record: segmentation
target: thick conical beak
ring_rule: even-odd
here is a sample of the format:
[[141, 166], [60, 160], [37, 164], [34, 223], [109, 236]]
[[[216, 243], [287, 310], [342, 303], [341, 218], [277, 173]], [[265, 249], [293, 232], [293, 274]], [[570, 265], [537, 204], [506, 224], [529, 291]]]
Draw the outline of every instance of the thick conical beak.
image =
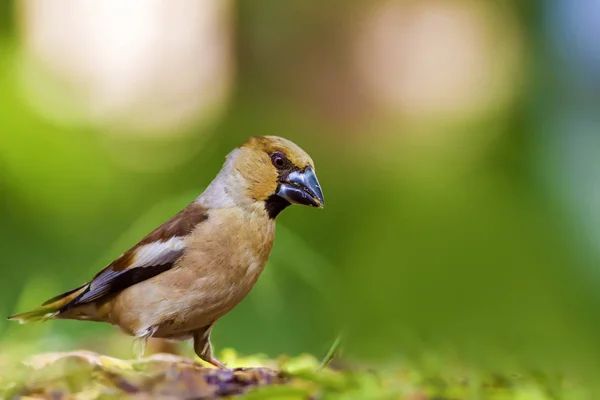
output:
[[324, 200], [322, 191], [316, 176], [312, 168], [310, 167], [306, 167], [303, 172], [298, 171], [294, 171], [289, 174], [285, 181], [281, 183], [277, 195], [292, 203], [322, 208], [324, 205]]

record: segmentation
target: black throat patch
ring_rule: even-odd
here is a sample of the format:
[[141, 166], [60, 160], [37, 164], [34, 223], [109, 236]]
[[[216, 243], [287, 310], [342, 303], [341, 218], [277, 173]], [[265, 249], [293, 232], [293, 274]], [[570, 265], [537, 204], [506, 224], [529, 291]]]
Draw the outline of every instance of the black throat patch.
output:
[[277, 195], [273, 194], [265, 202], [265, 208], [268, 214], [269, 218], [274, 219], [278, 216], [280, 212], [284, 210], [287, 207], [291, 205], [291, 203], [285, 199]]

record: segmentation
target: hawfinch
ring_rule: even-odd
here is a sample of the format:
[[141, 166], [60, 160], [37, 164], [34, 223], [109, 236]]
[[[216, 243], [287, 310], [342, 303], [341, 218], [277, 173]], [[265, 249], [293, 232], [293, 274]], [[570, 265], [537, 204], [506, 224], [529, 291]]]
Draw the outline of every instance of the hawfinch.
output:
[[107, 322], [121, 328], [124, 332], [137, 338], [139, 356], [143, 355], [146, 342], [149, 337], [177, 340], [193, 339], [195, 353], [203, 360], [220, 368], [225, 368], [213, 355], [210, 340], [211, 330], [217, 320], [235, 307], [249, 292], [263, 271], [273, 245], [275, 229], [275, 220], [279, 213], [291, 204], [297, 204], [322, 208], [324, 203], [323, 194], [315, 174], [313, 161], [305, 151], [290, 141], [276, 136], [252, 137], [228, 155], [222, 169], [202, 194], [180, 212], [152, 232], [101, 271], [90, 282], [50, 299], [37, 309], [9, 317], [22, 323], [52, 319], [69, 319]]

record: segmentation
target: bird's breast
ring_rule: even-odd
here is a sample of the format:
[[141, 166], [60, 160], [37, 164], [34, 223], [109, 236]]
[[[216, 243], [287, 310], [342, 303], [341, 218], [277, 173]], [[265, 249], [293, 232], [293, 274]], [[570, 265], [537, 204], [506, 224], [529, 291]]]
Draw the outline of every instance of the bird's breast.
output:
[[274, 223], [266, 219], [253, 219], [253, 215], [247, 215], [239, 210], [219, 210], [210, 214], [206, 225], [197, 229], [191, 236], [180, 265], [175, 270], [180, 272], [185, 290], [178, 292], [187, 299], [182, 302], [187, 308], [180, 318], [183, 326], [194, 325], [204, 325], [215, 321], [236, 306], [250, 291], [258, 279], [266, 264], [273, 245], [274, 235]]
[[214, 275], [219, 276], [226, 280], [236, 277], [241, 278], [248, 275], [260, 274], [270, 254], [273, 245], [275, 225], [273, 221], [236, 208], [212, 210], [206, 223], [201, 225], [189, 236], [181, 266], [197, 269], [200, 275]]
[[160, 325], [155, 337], [175, 337], [213, 323], [237, 305], [250, 291], [258, 279], [265, 266], [273, 245], [275, 227], [273, 220], [259, 218], [236, 209], [210, 210], [208, 219], [197, 227], [187, 239], [185, 250], [183, 255], [174, 268], [146, 281], [142, 282], [127, 289], [117, 297], [115, 307], [123, 311], [115, 315], [114, 323], [121, 326], [127, 331], [133, 333], [154, 325]]

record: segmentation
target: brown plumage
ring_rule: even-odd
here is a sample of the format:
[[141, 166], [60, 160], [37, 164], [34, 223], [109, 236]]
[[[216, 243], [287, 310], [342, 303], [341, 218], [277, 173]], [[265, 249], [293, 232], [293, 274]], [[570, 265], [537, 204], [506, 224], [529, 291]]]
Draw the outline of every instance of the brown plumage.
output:
[[150, 337], [180, 340], [193, 339], [195, 351], [199, 357], [219, 367], [224, 366], [213, 357], [210, 342], [210, 332], [215, 322], [233, 308], [247, 295], [258, 279], [268, 259], [274, 240], [275, 218], [285, 208], [293, 203], [318, 207], [323, 207], [323, 195], [315, 175], [313, 161], [300, 147], [282, 137], [253, 137], [230, 153], [221, 171], [202, 194], [183, 210], [155, 230], [101, 271], [88, 283], [49, 300], [35, 310], [8, 318], [25, 322], [50, 319], [72, 319], [108, 322], [119, 327], [125, 332], [140, 339], [142, 345]]

